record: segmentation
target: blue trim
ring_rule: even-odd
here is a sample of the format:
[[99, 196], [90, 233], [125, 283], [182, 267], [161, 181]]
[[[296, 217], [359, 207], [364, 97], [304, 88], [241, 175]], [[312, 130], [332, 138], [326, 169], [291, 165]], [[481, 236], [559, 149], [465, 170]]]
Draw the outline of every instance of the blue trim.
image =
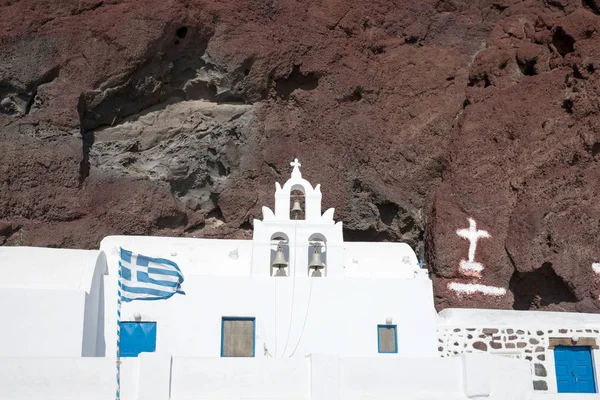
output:
[[221, 348], [220, 357], [248, 357], [246, 356], [224, 356], [224, 321], [253, 321], [253, 334], [252, 353], [251, 357], [255, 357], [256, 339], [256, 317], [222, 317], [221, 326]]
[[[385, 354], [394, 354], [398, 353], [398, 349], [397, 330], [397, 325], [379, 324], [381, 325], [377, 325], [377, 335], [378, 349], [378, 353]], [[381, 351], [380, 339], [379, 330], [381, 328], [392, 328], [394, 331], [395, 349], [396, 350], [392, 352], [386, 351]]]

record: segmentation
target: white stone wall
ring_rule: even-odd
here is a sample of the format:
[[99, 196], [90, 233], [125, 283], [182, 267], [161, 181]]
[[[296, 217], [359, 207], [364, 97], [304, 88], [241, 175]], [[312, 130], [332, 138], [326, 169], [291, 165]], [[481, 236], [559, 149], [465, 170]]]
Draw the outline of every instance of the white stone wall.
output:
[[[511, 328], [490, 326], [485, 328], [453, 327], [438, 328], [438, 352], [440, 356], [447, 357], [463, 353], [484, 352], [512, 358], [523, 359], [529, 361], [533, 380], [533, 389], [540, 391], [557, 392], [553, 351], [549, 347], [549, 338], [566, 338], [570, 340], [574, 335], [580, 338], [593, 338], [600, 344], [600, 329], [577, 329], [565, 327], [549, 329], [545, 328], [539, 329], [528, 329], [517, 326]], [[593, 350], [594, 359], [600, 359], [597, 355], [597, 350]], [[598, 370], [596, 366], [596, 382], [598, 382]]]

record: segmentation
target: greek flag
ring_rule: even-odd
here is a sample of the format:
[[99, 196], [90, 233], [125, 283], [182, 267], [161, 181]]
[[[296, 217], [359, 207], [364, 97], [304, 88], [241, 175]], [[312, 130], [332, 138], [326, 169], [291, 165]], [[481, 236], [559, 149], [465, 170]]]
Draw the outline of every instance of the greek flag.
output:
[[119, 285], [121, 290], [121, 299], [125, 302], [130, 302], [134, 300], [153, 300], [168, 299], [176, 293], [185, 294], [181, 289], [181, 285], [184, 280], [183, 274], [175, 262], [161, 258], [154, 258], [135, 253], [121, 248], [119, 261], [120, 271]]

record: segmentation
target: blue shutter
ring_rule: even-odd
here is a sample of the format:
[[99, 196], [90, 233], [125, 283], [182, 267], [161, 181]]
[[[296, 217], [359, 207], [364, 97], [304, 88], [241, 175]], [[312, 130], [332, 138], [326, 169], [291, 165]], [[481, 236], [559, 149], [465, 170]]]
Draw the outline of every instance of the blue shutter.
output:
[[120, 322], [121, 336], [121, 357], [137, 357], [140, 352], [154, 352], [156, 348], [156, 322]]

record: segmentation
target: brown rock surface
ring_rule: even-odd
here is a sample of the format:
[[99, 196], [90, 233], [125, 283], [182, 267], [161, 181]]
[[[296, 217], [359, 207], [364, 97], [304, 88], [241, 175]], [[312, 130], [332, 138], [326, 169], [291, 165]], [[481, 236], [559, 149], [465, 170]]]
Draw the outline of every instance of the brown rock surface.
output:
[[[117, 233], [247, 238], [262, 205], [271, 205], [275, 181], [286, 181], [291, 157], [299, 156], [305, 178], [323, 185], [324, 207], [336, 207], [337, 217], [344, 221], [346, 240], [407, 241], [421, 254], [424, 246], [434, 282], [437, 306], [555, 309], [570, 311], [597, 311], [599, 291], [590, 265], [600, 261], [600, 213], [597, 164], [600, 157], [600, 9], [597, 1], [440, 0], [419, 2], [339, 0], [320, 1], [102, 1], [13, 0], [0, 2], [0, 244], [95, 248], [103, 236]], [[479, 242], [475, 259], [485, 265], [480, 283], [508, 288], [507, 296], [457, 295], [446, 286], [461, 279], [457, 265], [467, 254], [469, 242], [456, 236], [456, 230], [467, 227], [469, 217], [492, 236]]]

